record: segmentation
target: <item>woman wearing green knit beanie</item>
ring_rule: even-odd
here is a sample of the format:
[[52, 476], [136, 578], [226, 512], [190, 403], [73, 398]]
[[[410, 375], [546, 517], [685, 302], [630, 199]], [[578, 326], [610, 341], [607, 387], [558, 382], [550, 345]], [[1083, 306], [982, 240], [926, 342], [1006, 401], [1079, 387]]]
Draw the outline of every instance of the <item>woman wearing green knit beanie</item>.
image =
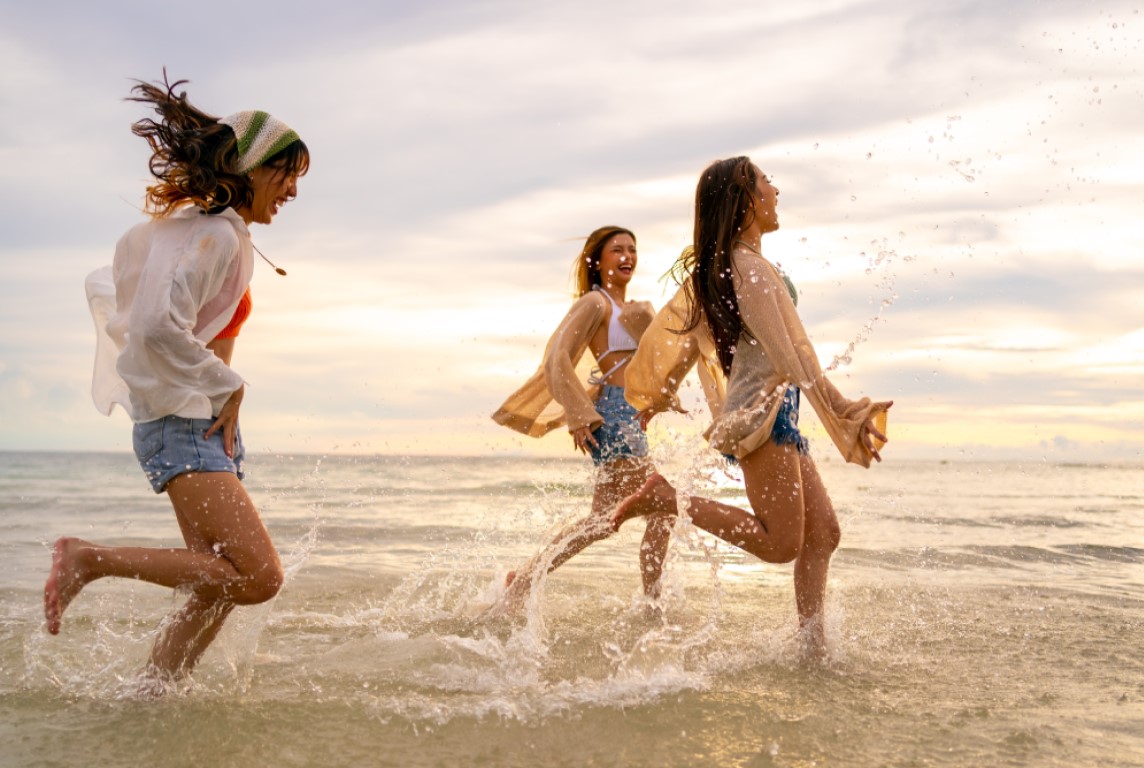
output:
[[138, 82], [129, 99], [152, 107], [158, 117], [136, 121], [132, 132], [149, 142], [152, 183], [146, 190], [146, 209], [151, 219], [133, 226], [117, 243], [113, 265], [89, 274], [85, 285], [98, 336], [92, 395], [98, 409], [109, 415], [117, 404], [132, 418], [134, 451], [154, 491], [168, 494], [186, 545], [178, 549], [105, 546], [66, 536], [56, 541], [43, 599], [48, 632], [58, 634], [66, 607], [88, 583], [109, 575], [185, 590], [190, 599], [163, 623], [143, 676], [140, 692], [157, 695], [190, 672], [235, 606], [263, 603], [275, 597], [284, 578], [277, 552], [242, 482], [244, 453], [238, 415], [244, 392], [244, 378], [230, 367], [235, 340], [252, 307], [249, 286], [253, 272], [253, 249], [248, 224], [270, 224], [282, 205], [297, 196], [297, 180], [309, 169], [310, 151], [293, 130], [265, 112], [240, 112], [221, 119], [195, 108], [165, 77], [161, 83]]

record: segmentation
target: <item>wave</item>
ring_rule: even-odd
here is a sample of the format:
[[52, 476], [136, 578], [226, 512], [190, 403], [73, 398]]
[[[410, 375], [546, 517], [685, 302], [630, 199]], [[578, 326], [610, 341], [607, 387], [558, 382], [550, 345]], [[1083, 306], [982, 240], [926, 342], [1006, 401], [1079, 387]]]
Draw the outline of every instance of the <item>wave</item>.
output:
[[918, 548], [885, 550], [842, 548], [835, 562], [860, 564], [876, 568], [887, 568], [895, 570], [931, 569], [959, 570], [978, 568], [995, 568], [1022, 569], [1037, 565], [1060, 566], [1077, 566], [1103, 563], [1134, 564], [1144, 563], [1144, 549], [1125, 546], [1089, 544], [1078, 544], [1049, 547], [1018, 545], [975, 545], [953, 548], [922, 547]]

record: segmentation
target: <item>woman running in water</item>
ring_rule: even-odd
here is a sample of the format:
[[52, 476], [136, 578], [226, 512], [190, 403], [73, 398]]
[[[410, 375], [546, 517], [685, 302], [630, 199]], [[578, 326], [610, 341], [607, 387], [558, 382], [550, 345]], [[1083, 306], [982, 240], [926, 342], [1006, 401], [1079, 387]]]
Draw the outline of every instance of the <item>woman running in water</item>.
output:
[[118, 242], [113, 265], [89, 275], [86, 288], [99, 335], [93, 393], [98, 408], [108, 415], [117, 403], [132, 417], [134, 451], [155, 492], [168, 494], [186, 544], [185, 548], [113, 547], [68, 537], [56, 541], [43, 599], [48, 632], [58, 634], [65, 609], [88, 583], [107, 576], [135, 579], [170, 588], [186, 587], [191, 595], [183, 607], [162, 624], [145, 671], [145, 691], [159, 693], [191, 670], [235, 606], [259, 604], [275, 597], [284, 580], [276, 550], [242, 482], [244, 453], [238, 415], [245, 391], [243, 377], [230, 367], [237, 334], [252, 308], [249, 286], [253, 270], [250, 223], [270, 224], [282, 205], [296, 197], [296, 180], [309, 169], [309, 150], [292, 129], [263, 111], [240, 112], [221, 119], [201, 111], [165, 81], [135, 85], [131, 99], [153, 108], [158, 117], [136, 121], [132, 130], [151, 146], [150, 170], [155, 179], [146, 196], [150, 220], [132, 227]]
[[[795, 309], [793, 285], [762, 255], [761, 236], [778, 228], [777, 204], [779, 191], [747, 157], [715, 161], [703, 173], [697, 186], [693, 246], [685, 251], [673, 270], [682, 288], [657, 316], [628, 367], [626, 395], [645, 425], [656, 412], [681, 409], [675, 392], [691, 367], [701, 361], [701, 372], [717, 383], [706, 387], [715, 419], [705, 435], [713, 448], [738, 461], [742, 469], [750, 511], [698, 496], [686, 499], [686, 511], [695, 525], [771, 564], [794, 561], [795, 597], [804, 638], [812, 652], [822, 653], [826, 645], [822, 618], [830, 559], [840, 540], [840, 528], [829, 497], [797, 425], [800, 397], [808, 399], [845, 460], [868, 467], [885, 441], [885, 414], [893, 403], [846, 399], [825, 376]], [[612, 521], [618, 526], [635, 515], [674, 516], [679, 506], [675, 489], [657, 473], [619, 507]]]
[[[568, 428], [576, 450], [589, 455], [598, 469], [590, 514], [566, 527], [542, 550], [525, 565], [509, 574], [505, 602], [511, 606], [523, 603], [540, 568], [550, 572], [593, 543], [615, 533], [610, 516], [618, 502], [641, 487], [654, 471], [649, 459], [646, 436], [636, 420], [636, 411], [624, 400], [625, 370], [655, 312], [649, 302], [628, 301], [626, 291], [638, 263], [635, 235], [629, 230], [612, 225], [596, 229], [588, 238], [574, 266], [576, 300], [550, 339], [540, 369], [493, 414], [494, 421], [536, 438], [562, 425]], [[663, 563], [670, 536], [670, 519], [658, 518], [648, 522], [639, 554], [643, 587], [646, 596], [657, 598]], [[577, 365], [587, 350], [598, 366], [586, 378], [577, 373]]]

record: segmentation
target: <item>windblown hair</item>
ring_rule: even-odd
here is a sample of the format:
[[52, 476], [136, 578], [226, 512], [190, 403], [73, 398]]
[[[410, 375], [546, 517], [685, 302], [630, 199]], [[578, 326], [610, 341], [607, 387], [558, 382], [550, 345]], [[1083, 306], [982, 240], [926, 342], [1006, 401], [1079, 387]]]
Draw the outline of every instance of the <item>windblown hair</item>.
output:
[[572, 273], [572, 279], [575, 297], [579, 298], [591, 291], [594, 286], [602, 285], [602, 280], [600, 272], [600, 265], [604, 248], [613, 236], [620, 234], [626, 234], [636, 241], [635, 235], [628, 229], [612, 225], [597, 228], [589, 235], [581, 252], [573, 264]]
[[[185, 92], [176, 93], [176, 89], [189, 82], [181, 79], [169, 84], [165, 70], [163, 81], [154, 83], [137, 82], [127, 100], [151, 105], [159, 118], [143, 118], [132, 125], [132, 132], [146, 140], [153, 150], [148, 169], [158, 182], [148, 186], [146, 192], [146, 210], [157, 218], [165, 217], [184, 204], [191, 203], [212, 212], [228, 207], [237, 208], [252, 203], [254, 191], [249, 175], [238, 172], [238, 149], [236, 136], [232, 128], [221, 123], [219, 118], [202, 111], [188, 101]], [[303, 175], [309, 168], [309, 152], [304, 143], [298, 139], [262, 164], [272, 166], [284, 174]]]
[[693, 245], [685, 249], [669, 272], [684, 288], [688, 301], [689, 314], [684, 332], [689, 332], [705, 321], [714, 340], [721, 368], [729, 376], [735, 348], [741, 333], [745, 331], [734, 291], [731, 256], [735, 240], [754, 220], [753, 202], [756, 196], [757, 172], [749, 158], [743, 156], [713, 162], [702, 174], [696, 191]]

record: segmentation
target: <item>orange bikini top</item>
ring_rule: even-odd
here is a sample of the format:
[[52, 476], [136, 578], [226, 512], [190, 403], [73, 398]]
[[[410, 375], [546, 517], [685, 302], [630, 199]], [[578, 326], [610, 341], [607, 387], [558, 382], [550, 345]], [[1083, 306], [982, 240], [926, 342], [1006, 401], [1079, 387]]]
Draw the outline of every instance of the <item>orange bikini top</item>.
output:
[[230, 321], [225, 328], [216, 335], [216, 339], [234, 338], [238, 336], [242, 326], [250, 316], [252, 309], [252, 301], [250, 289], [248, 286], [236, 308], [235, 312]]

